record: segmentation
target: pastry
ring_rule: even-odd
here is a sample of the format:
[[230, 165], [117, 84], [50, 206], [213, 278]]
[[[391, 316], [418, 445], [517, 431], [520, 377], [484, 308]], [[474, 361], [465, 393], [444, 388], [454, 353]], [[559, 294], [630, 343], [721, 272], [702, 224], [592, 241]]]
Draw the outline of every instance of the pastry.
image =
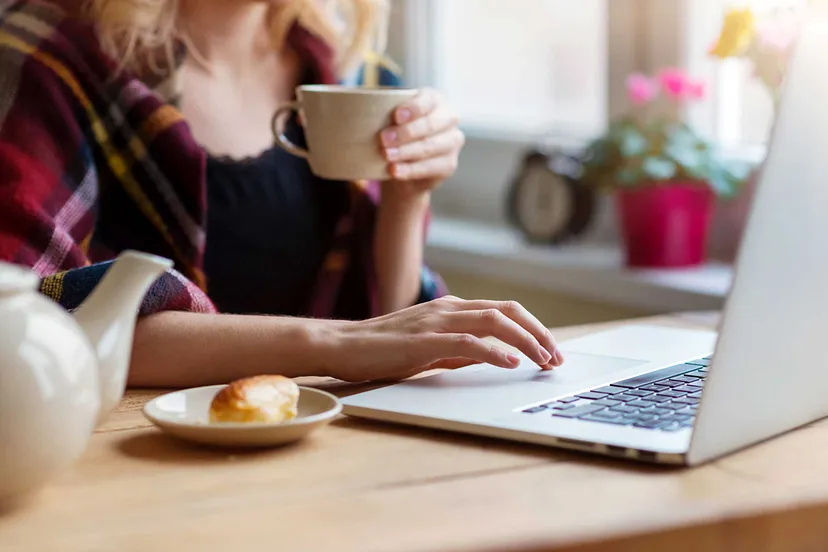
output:
[[299, 395], [299, 388], [295, 382], [283, 376], [256, 376], [235, 381], [219, 392], [212, 401], [209, 413], [210, 423], [232, 422], [255, 423], [280, 423], [296, 418]]

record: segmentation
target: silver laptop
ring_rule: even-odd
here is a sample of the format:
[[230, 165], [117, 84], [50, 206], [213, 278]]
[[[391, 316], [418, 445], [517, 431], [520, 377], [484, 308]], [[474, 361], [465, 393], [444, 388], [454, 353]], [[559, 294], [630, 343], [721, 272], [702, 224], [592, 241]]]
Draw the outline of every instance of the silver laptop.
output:
[[650, 462], [691, 465], [702, 463], [828, 416], [828, 106], [828, 73], [824, 54], [828, 49], [828, 18], [823, 8], [811, 16], [798, 42], [775, 129], [736, 268], [736, 275], [718, 334], [647, 326], [630, 326], [563, 343], [566, 365], [553, 372], [542, 372], [528, 358], [514, 371], [481, 365], [414, 380], [345, 398], [345, 413], [354, 416], [566, 448]]

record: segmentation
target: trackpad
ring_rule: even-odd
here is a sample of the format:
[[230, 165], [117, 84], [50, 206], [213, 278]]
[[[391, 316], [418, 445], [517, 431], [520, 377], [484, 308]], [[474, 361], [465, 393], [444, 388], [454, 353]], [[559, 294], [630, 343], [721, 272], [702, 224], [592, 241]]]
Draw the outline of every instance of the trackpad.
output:
[[580, 392], [584, 385], [593, 382], [597, 384], [603, 384], [617, 376], [624, 374], [633, 368], [647, 364], [647, 361], [579, 353], [566, 352], [564, 365], [552, 371], [544, 372], [536, 372], [537, 368], [532, 367], [536, 371], [532, 381], [540, 381]]
[[633, 368], [647, 364], [647, 361], [588, 354], [568, 352], [563, 366], [551, 371], [543, 371], [527, 358], [523, 358], [521, 366], [514, 370], [501, 369], [486, 365], [475, 366], [409, 382], [408, 383], [419, 387], [434, 388], [450, 387], [455, 392], [467, 388], [473, 388], [477, 397], [483, 387], [498, 387], [497, 393], [504, 393], [503, 386], [507, 386], [510, 390], [519, 383], [535, 384], [542, 383], [555, 388], [544, 387], [539, 393], [558, 393], [565, 394], [580, 391], [591, 384], [602, 385], [626, 374]]
[[529, 403], [565, 396], [593, 386], [601, 386], [633, 374], [636, 367], [646, 365], [646, 361], [569, 352], [566, 356], [565, 365], [553, 371], [544, 372], [527, 359], [516, 370], [507, 370], [485, 365], [475, 366], [414, 380], [349, 398], [347, 402], [355, 406], [365, 405], [371, 408], [429, 416], [437, 415], [459, 419], [476, 419], [501, 416], [506, 412]]

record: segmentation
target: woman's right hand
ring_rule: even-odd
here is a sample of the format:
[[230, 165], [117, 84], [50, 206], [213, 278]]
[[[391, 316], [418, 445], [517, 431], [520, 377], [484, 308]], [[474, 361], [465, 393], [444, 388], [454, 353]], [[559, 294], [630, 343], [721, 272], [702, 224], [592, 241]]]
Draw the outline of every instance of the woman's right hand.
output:
[[540, 322], [518, 303], [477, 300], [464, 300], [453, 297], [445, 297], [381, 317], [359, 322], [351, 322], [338, 326], [332, 337], [336, 353], [329, 367], [329, 376], [350, 382], [400, 380], [433, 368], [457, 368], [473, 364], [486, 363], [505, 368], [516, 368], [520, 362], [519, 357], [483, 339], [494, 337], [520, 351], [546, 371], [563, 364], [563, 358], [551, 334]]

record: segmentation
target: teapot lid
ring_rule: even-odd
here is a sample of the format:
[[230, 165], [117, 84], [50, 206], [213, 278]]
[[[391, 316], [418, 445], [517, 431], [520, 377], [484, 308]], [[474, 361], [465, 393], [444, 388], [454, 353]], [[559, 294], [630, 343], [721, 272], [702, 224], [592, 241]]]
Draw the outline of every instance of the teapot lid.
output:
[[33, 290], [38, 286], [39, 279], [36, 273], [29, 269], [24, 267], [3, 262], [0, 262], [0, 295], [4, 295]]

